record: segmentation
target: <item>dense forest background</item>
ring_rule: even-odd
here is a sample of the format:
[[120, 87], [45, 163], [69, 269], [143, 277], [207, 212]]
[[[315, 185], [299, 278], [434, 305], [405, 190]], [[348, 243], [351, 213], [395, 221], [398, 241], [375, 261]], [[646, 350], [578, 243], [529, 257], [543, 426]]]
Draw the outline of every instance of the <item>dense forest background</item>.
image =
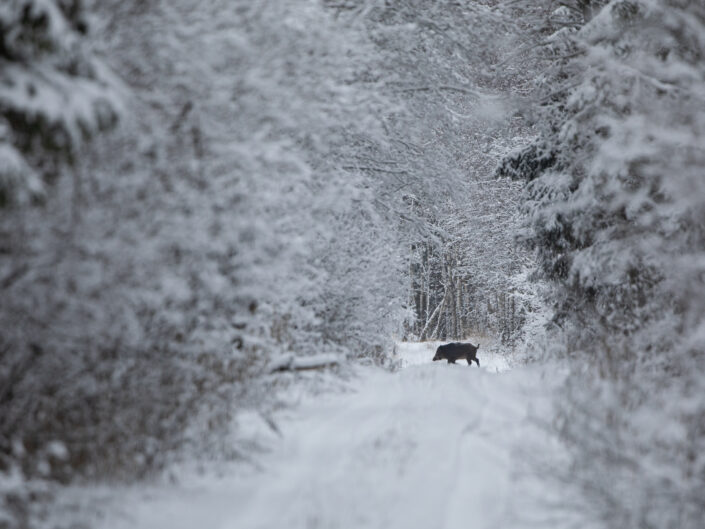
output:
[[276, 388], [292, 379], [270, 375], [267, 366], [282, 355], [333, 354], [341, 363], [370, 362], [389, 367], [394, 341], [492, 336], [526, 361], [556, 360], [569, 369], [552, 425], [571, 453], [571, 463], [551, 471], [581, 492], [584, 503], [571, 506], [606, 528], [699, 528], [705, 511], [705, 409], [703, 373], [705, 357], [705, 4], [686, 0], [484, 0], [480, 1], [422, 0], [151, 0], [5, 0], [0, 7], [0, 464], [4, 527], [28, 527], [49, 484], [145, 478], [186, 453], [214, 459], [246, 456], [232, 440], [233, 416], [250, 408], [266, 416], [279, 406]]

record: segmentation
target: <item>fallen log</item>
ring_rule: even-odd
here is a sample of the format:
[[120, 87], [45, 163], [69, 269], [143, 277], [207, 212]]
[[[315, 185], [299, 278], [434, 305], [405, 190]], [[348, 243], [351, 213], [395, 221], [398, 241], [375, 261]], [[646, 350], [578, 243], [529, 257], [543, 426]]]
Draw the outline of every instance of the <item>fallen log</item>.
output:
[[336, 354], [322, 354], [302, 357], [298, 357], [292, 354], [287, 354], [271, 361], [268, 366], [268, 372], [271, 373], [283, 371], [300, 371], [322, 369], [332, 367], [338, 365], [342, 362], [342, 358]]

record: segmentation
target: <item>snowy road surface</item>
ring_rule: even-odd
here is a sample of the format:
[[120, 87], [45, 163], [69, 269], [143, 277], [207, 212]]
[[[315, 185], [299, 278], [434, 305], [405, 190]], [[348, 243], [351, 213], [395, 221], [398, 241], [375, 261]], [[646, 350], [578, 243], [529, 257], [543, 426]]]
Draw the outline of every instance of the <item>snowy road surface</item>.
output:
[[462, 528], [467, 529], [513, 529], [543, 519], [542, 505], [551, 486], [520, 470], [528, 452], [552, 449], [532, 418], [546, 413], [548, 390], [537, 369], [520, 367], [510, 371], [503, 357], [479, 354], [483, 368], [430, 362], [434, 344], [400, 344], [398, 351], [405, 367], [395, 374], [365, 367], [351, 384], [354, 391], [322, 395], [303, 404], [281, 426], [283, 436], [272, 451], [261, 459], [263, 468], [220, 479], [204, 480], [146, 491], [132, 491], [123, 508], [102, 520], [102, 529], [359, 529], [363, 528], [406, 529]]

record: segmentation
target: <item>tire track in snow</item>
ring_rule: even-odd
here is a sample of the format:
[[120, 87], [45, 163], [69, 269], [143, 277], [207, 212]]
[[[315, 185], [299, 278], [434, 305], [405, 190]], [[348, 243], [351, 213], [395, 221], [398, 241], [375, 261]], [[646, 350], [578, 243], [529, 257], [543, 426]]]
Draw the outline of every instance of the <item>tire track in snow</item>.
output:
[[453, 522], [452, 513], [456, 505], [464, 501], [465, 491], [459, 489], [458, 484], [460, 482], [461, 474], [464, 468], [464, 462], [469, 456], [467, 452], [462, 449], [467, 435], [471, 434], [479, 428], [483, 421], [485, 405], [487, 402], [487, 398], [483, 392], [479, 392], [482, 397], [481, 401], [478, 405], [480, 410], [474, 421], [471, 422], [464, 427], [460, 433], [456, 444], [455, 463], [453, 466], [455, 470], [452, 475], [452, 482], [449, 488], [451, 492], [444, 511], [444, 518], [441, 527], [445, 529], [449, 529], [449, 523]]

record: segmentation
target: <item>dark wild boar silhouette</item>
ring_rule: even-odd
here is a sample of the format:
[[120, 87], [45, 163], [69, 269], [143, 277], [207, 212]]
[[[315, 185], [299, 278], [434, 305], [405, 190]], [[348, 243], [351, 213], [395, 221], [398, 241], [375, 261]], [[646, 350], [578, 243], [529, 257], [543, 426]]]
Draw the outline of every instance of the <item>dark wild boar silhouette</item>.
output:
[[454, 364], [456, 360], [464, 358], [467, 360], [468, 365], [471, 365], [474, 360], [479, 368], [480, 364], [476, 356], [480, 343], [476, 346], [468, 343], [450, 343], [438, 347], [432, 361], [447, 359], [449, 364]]

